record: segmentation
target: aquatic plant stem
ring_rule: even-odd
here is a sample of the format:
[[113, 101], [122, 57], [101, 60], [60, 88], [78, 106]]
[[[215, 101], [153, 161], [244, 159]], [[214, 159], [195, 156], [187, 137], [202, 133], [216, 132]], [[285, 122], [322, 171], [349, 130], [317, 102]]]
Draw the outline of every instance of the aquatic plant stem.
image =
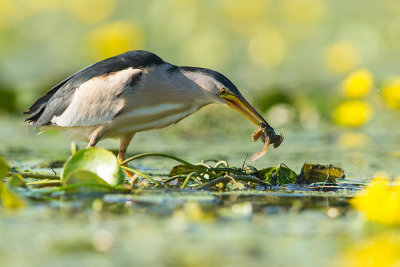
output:
[[210, 177], [215, 178], [219, 177], [219, 175], [207, 171], [203, 168], [199, 166], [192, 164], [182, 159], [168, 154], [158, 153], [143, 153], [131, 157], [120, 163], [121, 167], [124, 163], [125, 164], [136, 159], [146, 157], [152, 156], [156, 156], [168, 158], [172, 159], [199, 171], [200, 172], [208, 174]]
[[208, 171], [222, 171], [234, 173], [239, 175], [243, 175], [244, 173], [235, 169], [224, 167], [220, 167], [222, 168], [216, 167], [218, 168], [209, 168]]
[[187, 176], [182, 185], [181, 184], [181, 189], [184, 189], [187, 185], [190, 179], [194, 179], [193, 176], [201, 174], [198, 172], [193, 172], [188, 175]]
[[164, 186], [158, 181], [157, 181], [151, 177], [136, 170], [128, 167], [122, 166], [120, 167], [123, 169], [129, 171], [145, 178], [151, 181], [157, 185], [160, 186]]
[[15, 174], [18, 175], [20, 175], [25, 178], [43, 179], [54, 180], [60, 180], [60, 176], [48, 174], [44, 174], [30, 173], [24, 173], [14, 172], [10, 172], [9, 171], [8, 176], [11, 176]]

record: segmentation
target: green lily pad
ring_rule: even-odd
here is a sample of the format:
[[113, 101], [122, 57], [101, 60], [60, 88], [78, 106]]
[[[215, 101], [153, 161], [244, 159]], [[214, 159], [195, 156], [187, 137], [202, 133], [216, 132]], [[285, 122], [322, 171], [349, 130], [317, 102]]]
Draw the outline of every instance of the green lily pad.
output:
[[267, 168], [258, 171], [258, 176], [262, 176], [260, 178], [264, 179], [269, 183], [273, 185], [282, 184], [286, 184], [297, 183], [298, 181], [297, 174], [292, 170], [282, 163], [280, 166]]
[[345, 177], [344, 170], [340, 168], [331, 165], [327, 165], [313, 164], [304, 163], [299, 178], [303, 180], [304, 182], [308, 184], [320, 182], [336, 183], [336, 179]]
[[86, 170], [92, 172], [105, 181], [109, 184], [113, 186], [119, 185], [123, 183], [124, 179], [123, 173], [120, 167], [117, 159], [113, 153], [105, 149], [101, 148], [93, 148], [93, 147], [78, 151], [68, 159], [64, 166], [62, 176], [63, 183], [68, 176], [68, 175], [74, 171], [79, 170]]
[[10, 168], [6, 160], [1, 156], [0, 157], [0, 178], [7, 177], [8, 175], [8, 171], [9, 173]]
[[66, 186], [65, 192], [70, 193], [92, 193], [107, 192], [114, 191], [114, 189], [111, 185], [94, 173], [83, 169], [71, 171], [63, 181], [63, 186]]

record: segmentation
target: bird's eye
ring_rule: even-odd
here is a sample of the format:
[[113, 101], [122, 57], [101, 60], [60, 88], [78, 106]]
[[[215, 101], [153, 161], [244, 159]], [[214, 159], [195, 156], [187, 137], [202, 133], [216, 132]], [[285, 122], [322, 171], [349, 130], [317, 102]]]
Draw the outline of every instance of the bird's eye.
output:
[[227, 94], [228, 92], [228, 90], [224, 88], [221, 88], [220, 90], [220, 94]]

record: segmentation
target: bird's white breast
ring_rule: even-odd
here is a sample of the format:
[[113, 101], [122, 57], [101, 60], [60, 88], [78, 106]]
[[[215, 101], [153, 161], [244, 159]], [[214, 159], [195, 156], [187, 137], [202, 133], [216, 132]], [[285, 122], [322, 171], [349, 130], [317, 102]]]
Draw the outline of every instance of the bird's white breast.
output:
[[151, 129], [158, 128], [162, 128], [177, 122], [195, 112], [201, 107], [197, 106], [190, 106], [182, 104], [161, 104], [156, 106], [144, 108], [137, 109], [130, 112], [125, 113], [119, 118], [114, 120], [110, 125], [110, 132], [106, 135], [113, 136], [124, 135], [130, 133], [145, 131]]

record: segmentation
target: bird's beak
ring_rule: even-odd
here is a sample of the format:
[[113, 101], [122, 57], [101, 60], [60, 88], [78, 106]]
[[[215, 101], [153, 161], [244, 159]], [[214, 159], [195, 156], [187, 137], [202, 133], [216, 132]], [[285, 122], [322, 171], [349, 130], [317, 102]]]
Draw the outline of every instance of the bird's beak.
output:
[[266, 125], [267, 127], [271, 127], [261, 115], [253, 108], [243, 96], [239, 96], [232, 94], [225, 94], [220, 96], [227, 104], [229, 107], [239, 112], [247, 118], [258, 126], [262, 124]]

